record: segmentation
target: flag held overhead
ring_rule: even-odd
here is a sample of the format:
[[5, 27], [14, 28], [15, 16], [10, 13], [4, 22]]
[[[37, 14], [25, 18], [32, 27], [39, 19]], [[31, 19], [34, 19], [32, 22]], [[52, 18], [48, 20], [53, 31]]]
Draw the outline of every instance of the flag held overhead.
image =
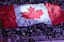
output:
[[2, 20], [3, 27], [13, 27], [20, 26], [18, 27], [26, 26], [24, 27], [30, 26], [35, 24], [42, 23], [52, 25], [60, 24], [58, 23], [64, 22], [63, 18], [64, 20], [64, 11], [62, 11], [61, 7], [55, 4], [47, 3], [40, 3], [38, 4], [29, 4], [16, 6], [12, 5], [8, 6], [0, 6], [0, 20]]

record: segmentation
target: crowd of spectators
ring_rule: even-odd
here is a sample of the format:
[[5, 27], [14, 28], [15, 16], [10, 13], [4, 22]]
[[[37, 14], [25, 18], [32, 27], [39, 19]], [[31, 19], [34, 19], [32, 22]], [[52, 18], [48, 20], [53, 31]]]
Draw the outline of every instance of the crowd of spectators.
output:
[[28, 4], [33, 4], [46, 2], [57, 2], [64, 10], [64, 0], [0, 0], [0, 6], [5, 5], [18, 4], [16, 5]]
[[25, 27], [21, 27], [13, 28], [9, 27], [11, 28], [0, 28], [0, 40], [2, 40], [8, 42], [22, 42], [20, 41], [25, 42], [31, 42], [42, 41], [46, 41], [51, 40], [49, 41], [56, 40], [64, 40], [64, 25], [63, 27], [64, 24], [62, 23], [57, 25], [53, 25], [52, 27], [52, 25], [48, 25], [41, 23], [40, 24], [36, 24], [31, 26]]

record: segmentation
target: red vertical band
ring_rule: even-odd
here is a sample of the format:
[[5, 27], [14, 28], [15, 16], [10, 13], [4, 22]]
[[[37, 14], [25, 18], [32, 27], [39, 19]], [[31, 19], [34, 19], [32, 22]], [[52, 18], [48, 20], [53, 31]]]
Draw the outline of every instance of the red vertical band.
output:
[[64, 22], [64, 18], [63, 20], [64, 16], [64, 12], [63, 12], [61, 7], [56, 4], [52, 3], [45, 3], [46, 8], [47, 8], [50, 19], [51, 20], [53, 25], [60, 24], [58, 23]]
[[16, 21], [15, 13], [14, 10], [13, 5], [9, 6], [1, 6], [0, 9], [0, 13], [1, 17], [0, 18], [2, 21], [3, 27], [7, 28], [8, 27], [16, 27], [17, 25], [15, 21]]

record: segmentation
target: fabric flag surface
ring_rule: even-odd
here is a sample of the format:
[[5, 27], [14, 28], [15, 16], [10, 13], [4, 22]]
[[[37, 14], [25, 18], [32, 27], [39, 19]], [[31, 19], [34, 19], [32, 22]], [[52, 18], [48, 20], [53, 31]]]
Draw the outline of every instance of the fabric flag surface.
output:
[[50, 25], [54, 25], [58, 24], [62, 22], [64, 22], [64, 11], [62, 11], [62, 8], [56, 4], [46, 3], [41, 3], [37, 4], [31, 4], [19, 5], [15, 5], [5, 6], [1, 6], [0, 9], [0, 19], [2, 22], [3, 27], [16, 27], [16, 26], [20, 27], [24, 26], [25, 27], [30, 26], [35, 24], [42, 23]]

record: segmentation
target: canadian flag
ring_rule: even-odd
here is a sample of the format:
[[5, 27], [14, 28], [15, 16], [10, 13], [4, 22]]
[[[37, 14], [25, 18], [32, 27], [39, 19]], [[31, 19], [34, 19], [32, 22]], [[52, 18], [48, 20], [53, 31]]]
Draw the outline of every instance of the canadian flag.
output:
[[17, 7], [17, 5], [3, 6], [0, 7], [0, 19], [2, 22], [3, 27], [16, 27], [16, 26], [20, 27], [24, 26], [25, 27], [30, 26], [35, 24], [42, 23], [50, 25], [54, 25], [58, 24], [62, 22], [64, 22], [64, 11], [62, 11], [61, 7], [56, 4], [46, 3], [41, 3], [37, 4], [32, 4], [18, 5]]

